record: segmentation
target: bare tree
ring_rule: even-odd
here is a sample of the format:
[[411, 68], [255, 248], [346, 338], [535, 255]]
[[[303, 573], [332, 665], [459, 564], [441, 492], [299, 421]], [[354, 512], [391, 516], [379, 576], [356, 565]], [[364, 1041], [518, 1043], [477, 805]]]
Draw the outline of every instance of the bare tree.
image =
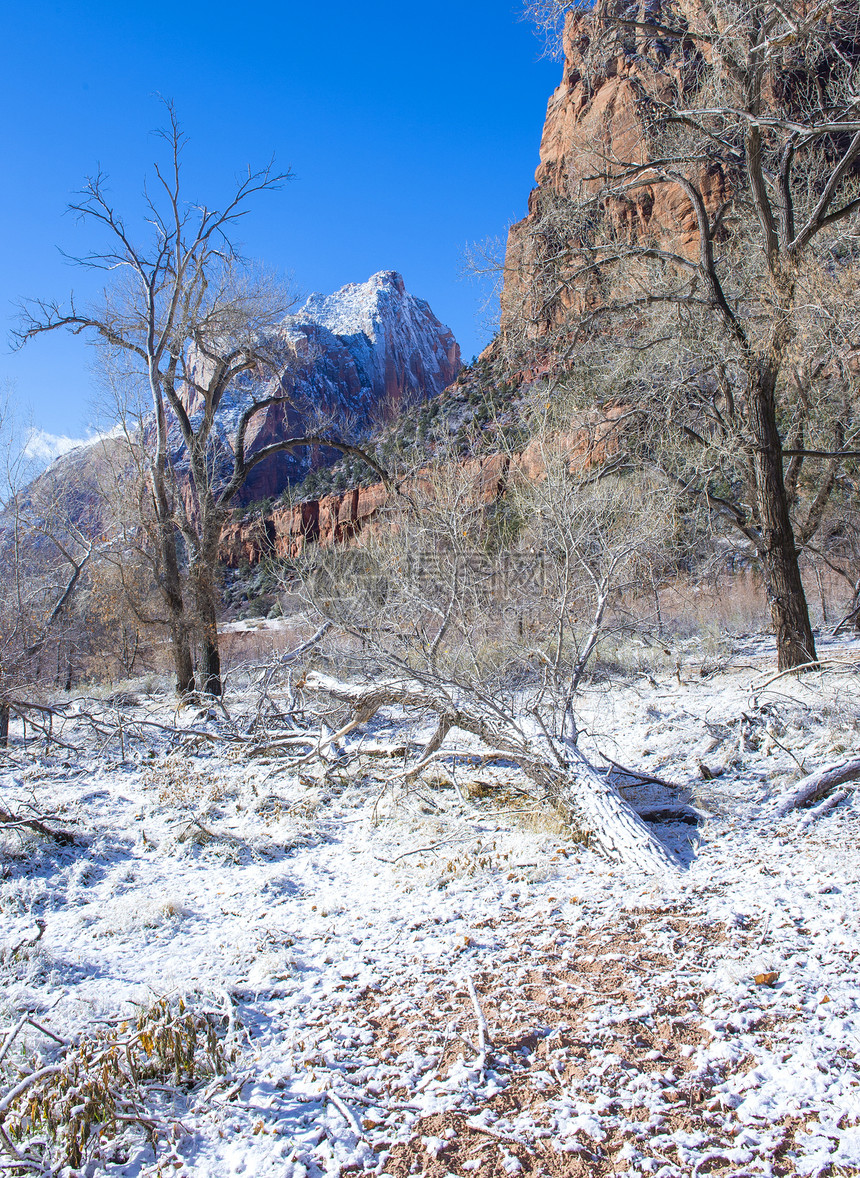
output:
[[[640, 459], [659, 466], [689, 495], [696, 495], [745, 538], [762, 566], [782, 670], [816, 662], [816, 651], [798, 561], [798, 551], [816, 535], [846, 461], [857, 457], [856, 376], [860, 146], [860, 16], [853, 0], [785, 5], [767, 0], [716, 0], [702, 4], [660, 0], [646, 6], [604, 0], [590, 13], [571, 3], [539, 3], [529, 7], [544, 24], [566, 13], [566, 43], [580, 66], [583, 103], [613, 68], [629, 71], [635, 111], [626, 135], [577, 144], [576, 172], [537, 192], [525, 247], [509, 259], [507, 329], [531, 345], [602, 371], [612, 402], [627, 405], [625, 444]], [[670, 456], [669, 435], [689, 451], [681, 461]]]
[[[227, 510], [252, 468], [275, 453], [302, 445], [326, 444], [348, 450], [350, 446], [318, 433], [282, 438], [249, 454], [247, 442], [255, 416], [287, 398], [279, 378], [286, 347], [276, 330], [291, 302], [285, 292], [241, 259], [232, 237], [254, 196], [279, 189], [291, 174], [268, 168], [247, 172], [221, 210], [186, 201], [182, 184], [182, 155], [185, 139], [172, 104], [166, 104], [169, 125], [160, 135], [167, 146], [168, 166], [154, 165], [154, 184], [145, 190], [145, 217], [151, 240], [139, 246], [108, 197], [104, 175], [88, 179], [80, 200], [70, 207], [84, 222], [106, 233], [107, 247], [74, 260], [80, 265], [110, 273], [111, 282], [99, 307], [84, 309], [41, 299], [24, 304], [17, 340], [20, 345], [41, 333], [62, 329], [89, 336], [107, 352], [113, 373], [144, 385], [151, 412], [133, 442], [146, 457], [149, 501], [146, 514], [155, 536], [157, 581], [166, 609], [178, 689], [182, 694], [195, 688], [191, 635], [198, 633], [202, 650], [199, 687], [217, 695], [222, 689], [217, 631], [218, 595], [218, 542]], [[230, 446], [215, 427], [228, 402], [238, 418]], [[190, 605], [183, 594], [182, 561], [188, 561], [192, 598]]]
[[[146, 219], [153, 232], [151, 242], [137, 246], [121, 215], [108, 200], [105, 175], [98, 174], [87, 180], [79, 201], [69, 207], [84, 221], [107, 233], [107, 247], [75, 259], [82, 266], [110, 273], [112, 281], [99, 308], [79, 309], [73, 300], [65, 307], [55, 301], [39, 300], [24, 304], [17, 340], [21, 344], [44, 332], [62, 329], [88, 334], [107, 349], [126, 354], [148, 387], [154, 418], [154, 436], [149, 456], [150, 491], [159, 544], [159, 586], [168, 610], [178, 690], [185, 693], [194, 689], [189, 623], [180, 580], [181, 557], [176, 526], [177, 490], [173, 476], [170, 432], [171, 414], [185, 415], [183, 375], [188, 349], [202, 338], [210, 338], [219, 355], [222, 372], [233, 375], [257, 362], [246, 353], [255, 326], [271, 323], [278, 309], [236, 296], [222, 275], [231, 273], [239, 261], [230, 237], [253, 195], [278, 188], [289, 176], [270, 167], [246, 175], [221, 211], [186, 202], [181, 185], [181, 155], [185, 140], [172, 105], [167, 103], [168, 128], [160, 134], [169, 149], [168, 169], [154, 165], [154, 190], [145, 192]], [[223, 349], [216, 342], [226, 327], [229, 333]], [[238, 317], [241, 331], [230, 330]]]
[[80, 637], [78, 619], [81, 594], [90, 562], [101, 546], [98, 530], [86, 513], [71, 514], [49, 471], [34, 480], [25, 445], [15, 429], [8, 403], [0, 405], [0, 443], [4, 457], [3, 488], [0, 498], [0, 558], [3, 570], [0, 579], [0, 746], [7, 743], [11, 710], [28, 705], [36, 688], [46, 681], [68, 688]]

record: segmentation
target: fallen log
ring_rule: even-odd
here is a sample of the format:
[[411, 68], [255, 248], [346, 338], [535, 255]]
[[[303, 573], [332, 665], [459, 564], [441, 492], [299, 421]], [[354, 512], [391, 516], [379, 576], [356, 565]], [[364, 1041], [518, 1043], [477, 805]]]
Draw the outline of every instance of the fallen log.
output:
[[774, 809], [776, 817], [781, 817], [793, 810], [808, 807], [828, 796], [837, 787], [860, 780], [860, 758], [853, 758], [818, 770], [804, 778], [777, 798]]
[[353, 718], [347, 728], [369, 721], [381, 707], [396, 705], [436, 714], [438, 726], [419, 761], [420, 766], [437, 749], [449, 730], [456, 728], [473, 734], [489, 748], [512, 759], [529, 778], [540, 786], [548, 802], [565, 811], [609, 857], [648, 873], [675, 873], [680, 869], [675, 859], [609, 780], [595, 768], [570, 739], [552, 738], [542, 727], [524, 717], [503, 715], [498, 708], [482, 712], [476, 702], [457, 699], [449, 684], [432, 685], [416, 680], [385, 681], [365, 686], [343, 682], [319, 672], [308, 672], [297, 682], [296, 689], [326, 694], [351, 708]]

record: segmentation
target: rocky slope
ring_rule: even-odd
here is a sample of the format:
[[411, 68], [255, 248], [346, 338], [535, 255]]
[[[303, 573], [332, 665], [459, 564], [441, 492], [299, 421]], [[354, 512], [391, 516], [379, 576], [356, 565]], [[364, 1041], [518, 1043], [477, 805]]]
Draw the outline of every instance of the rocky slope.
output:
[[[380, 482], [360, 487], [276, 509], [263, 515], [246, 516], [231, 523], [223, 530], [220, 553], [222, 561], [227, 567], [237, 568], [246, 563], [255, 564], [267, 557], [289, 558], [299, 556], [308, 543], [327, 547], [351, 539], [368, 526], [378, 523], [385, 508], [397, 508], [397, 497]], [[501, 493], [510, 463], [506, 456], [498, 455], [470, 460], [467, 465], [483, 503], [492, 503]], [[402, 488], [413, 498], [424, 490], [420, 473]]]
[[[278, 342], [284, 363], [279, 375], [265, 386], [249, 380], [222, 401], [217, 427], [224, 465], [227, 469], [239, 418], [254, 397], [270, 395], [280, 388], [289, 408], [273, 407], [258, 415], [247, 435], [248, 454], [289, 434], [294, 436], [323, 425], [363, 438], [386, 425], [404, 408], [433, 398], [454, 381], [461, 369], [459, 347], [451, 331], [436, 318], [427, 302], [408, 293], [402, 277], [394, 271], [381, 271], [362, 284], [351, 284], [330, 295], [312, 294], [300, 311], [282, 321]], [[73, 449], [55, 460], [22, 494], [22, 502], [50, 501], [57, 512], [64, 512], [75, 524], [98, 531], [103, 507], [101, 482], [125, 484], [133, 470], [121, 434], [114, 433]], [[277, 456], [255, 468], [238, 501], [248, 503], [279, 495], [292, 479], [302, 479], [311, 467], [335, 460], [338, 452], [312, 453], [306, 450]], [[183, 447], [177, 428], [173, 460], [179, 472], [183, 467]], [[192, 402], [189, 407], [194, 415], [201, 408]]]
[[[220, 553], [222, 561], [229, 569], [257, 563], [267, 557], [290, 558], [299, 556], [309, 543], [323, 548], [353, 539], [364, 529], [378, 527], [388, 512], [388, 520], [406, 503], [419, 506], [434, 497], [427, 466], [398, 485], [402, 498], [379, 482], [310, 499], [263, 513], [250, 513], [236, 518], [223, 530]], [[540, 440], [532, 440], [515, 453], [490, 444], [484, 452], [460, 459], [464, 482], [472, 490], [470, 500], [488, 507], [502, 498], [511, 484], [520, 481], [538, 482], [546, 477], [546, 455]], [[557, 440], [572, 470], [606, 459], [608, 431], [558, 434]]]

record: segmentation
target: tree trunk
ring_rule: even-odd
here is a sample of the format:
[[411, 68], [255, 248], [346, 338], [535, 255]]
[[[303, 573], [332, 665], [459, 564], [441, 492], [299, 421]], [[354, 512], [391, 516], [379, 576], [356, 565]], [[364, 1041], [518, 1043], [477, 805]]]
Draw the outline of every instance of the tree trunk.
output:
[[[218, 632], [218, 597], [215, 586], [217, 562], [217, 545], [206, 544], [199, 558], [197, 567], [192, 570], [194, 586], [197, 620], [200, 627], [202, 644], [200, 672], [200, 686], [202, 691], [220, 698], [223, 692]], [[220, 538], [220, 525], [213, 529]]]
[[177, 693], [181, 696], [192, 694], [195, 690], [195, 679], [190, 645], [187, 630], [182, 620], [171, 619], [171, 648], [175, 672]]
[[171, 650], [176, 678], [177, 693], [181, 696], [193, 693], [195, 689], [195, 681], [188, 626], [186, 621], [175, 531], [171, 519], [166, 493], [163, 486], [159, 487], [154, 474], [156, 508], [158, 513], [158, 535], [161, 552], [161, 563], [159, 585], [169, 614]]
[[160, 583], [170, 620], [171, 651], [175, 670], [177, 693], [181, 696], [193, 693], [195, 689], [195, 681], [188, 626], [186, 622], [175, 537], [169, 529], [161, 528], [162, 566]]
[[568, 751], [573, 763], [569, 778], [569, 787], [564, 798], [580, 816], [591, 837], [611, 859], [625, 863], [641, 871], [657, 874], [676, 874], [679, 864], [609, 780], [597, 772], [576, 747], [568, 745]]
[[202, 643], [200, 672], [201, 690], [209, 694], [220, 697], [223, 691], [220, 656], [217, 628], [217, 615], [213, 601], [208, 601], [205, 611], [201, 611], [202, 635]]
[[755, 443], [752, 462], [761, 539], [759, 548], [776, 639], [779, 671], [789, 670], [817, 661], [816, 649], [800, 572], [796, 544], [790, 518], [787, 492], [784, 481], [782, 447], [777, 423], [771, 377], [765, 375], [752, 393], [750, 403], [750, 423]]
[[176, 526], [169, 488], [168, 463], [168, 436], [165, 409], [161, 391], [160, 379], [151, 367], [150, 377], [156, 421], [156, 450], [150, 461], [149, 468], [160, 558], [157, 581], [169, 615], [171, 649], [175, 672], [177, 693], [180, 697], [194, 693], [195, 681], [189, 631], [184, 606]]
[[4, 701], [0, 701], [0, 747], [4, 748], [8, 747], [8, 740], [10, 716], [10, 706], [8, 702]]

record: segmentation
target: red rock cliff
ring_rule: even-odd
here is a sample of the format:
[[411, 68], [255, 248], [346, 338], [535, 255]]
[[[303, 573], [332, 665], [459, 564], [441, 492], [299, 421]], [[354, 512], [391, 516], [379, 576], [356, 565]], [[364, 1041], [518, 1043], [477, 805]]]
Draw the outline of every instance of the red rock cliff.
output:
[[[325, 547], [354, 540], [362, 531], [380, 525], [393, 526], [399, 506], [397, 496], [378, 483], [279, 509], [265, 516], [238, 518], [229, 523], [221, 534], [220, 558], [227, 567], [236, 568], [245, 562], [253, 564], [267, 557], [289, 558], [299, 556], [309, 543]], [[472, 499], [479, 504], [490, 505], [502, 497], [513, 479], [540, 481], [546, 476], [546, 458], [539, 441], [532, 441], [522, 453], [511, 456], [499, 453], [463, 461], [461, 469], [464, 478], [470, 482]], [[572, 469], [605, 460], [607, 438], [616, 436], [604, 428], [595, 435], [582, 433], [560, 437], [555, 441]], [[427, 472], [421, 471], [402, 488], [414, 505], [433, 498], [433, 488]]]
[[[588, 56], [594, 19], [590, 14], [568, 14], [563, 37], [564, 61], [562, 79], [549, 101], [540, 146], [540, 162], [536, 172], [536, 186], [530, 194], [528, 215], [509, 229], [503, 299], [503, 323], [517, 316], [523, 304], [524, 280], [536, 251], [534, 235], [545, 201], [598, 190], [613, 161], [647, 162], [648, 156], [645, 113], [648, 98], [672, 104], [691, 86], [691, 62], [683, 49], [672, 47], [658, 69], [630, 43], [605, 57], [598, 65]], [[603, 210], [624, 232], [650, 234], [661, 247], [681, 253], [693, 253], [698, 243], [696, 219], [691, 203], [678, 185], [657, 184], [644, 186]], [[710, 212], [719, 207], [728, 195], [728, 182], [720, 163], [704, 164], [698, 181]], [[658, 16], [663, 0], [653, 0], [649, 8]]]

